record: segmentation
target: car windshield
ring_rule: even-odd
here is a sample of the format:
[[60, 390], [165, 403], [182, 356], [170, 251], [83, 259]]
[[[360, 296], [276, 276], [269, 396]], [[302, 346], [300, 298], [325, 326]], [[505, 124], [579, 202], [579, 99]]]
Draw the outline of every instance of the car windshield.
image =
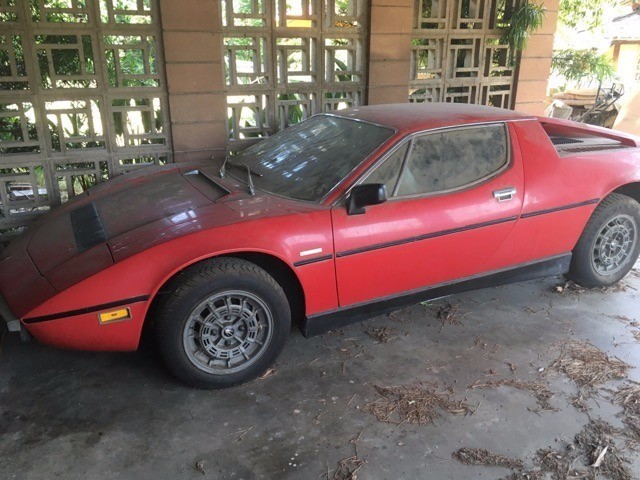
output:
[[[310, 201], [318, 201], [322, 199], [362, 161], [394, 134], [392, 129], [354, 120], [327, 115], [318, 115], [285, 130], [254, 145], [234, 156], [230, 159], [229, 164], [247, 164], [255, 174], [253, 178], [256, 187], [275, 194], [296, 199]], [[236, 177], [245, 178], [235, 172]]]

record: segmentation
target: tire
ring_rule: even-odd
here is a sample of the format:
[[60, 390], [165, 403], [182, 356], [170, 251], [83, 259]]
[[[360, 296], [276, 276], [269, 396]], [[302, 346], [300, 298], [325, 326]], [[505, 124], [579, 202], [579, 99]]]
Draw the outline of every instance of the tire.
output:
[[155, 328], [156, 340], [161, 357], [168, 368], [178, 379], [193, 387], [207, 389], [218, 389], [232, 387], [258, 377], [274, 362], [282, 350], [290, 331], [291, 315], [288, 301], [280, 285], [265, 271], [251, 262], [235, 258], [219, 258], [206, 261], [188, 269], [176, 279], [165, 299], [159, 306]]
[[621, 194], [614, 193], [606, 197], [597, 207], [589, 220], [574, 249], [569, 272], [567, 277], [583, 287], [605, 287], [614, 284], [623, 278], [631, 269], [635, 263], [640, 252], [640, 205], [636, 200]]

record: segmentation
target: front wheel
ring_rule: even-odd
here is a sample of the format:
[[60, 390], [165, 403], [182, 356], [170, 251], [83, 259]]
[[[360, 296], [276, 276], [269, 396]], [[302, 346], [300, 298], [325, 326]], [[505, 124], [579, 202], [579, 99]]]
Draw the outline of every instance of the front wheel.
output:
[[640, 251], [639, 231], [640, 221], [640, 204], [633, 199], [624, 195], [614, 193], [605, 198], [597, 207], [588, 222], [574, 250], [568, 278], [585, 287], [603, 287], [612, 285], [624, 277], [631, 269], [638, 258]]
[[232, 258], [220, 258], [204, 262], [186, 271], [176, 280], [167, 299], [158, 309], [160, 314], [156, 324], [157, 341], [162, 358], [169, 369], [182, 381], [197, 388], [225, 388], [239, 384], [259, 376], [273, 363], [285, 344], [290, 328], [291, 316], [288, 302], [280, 285], [265, 271], [254, 264], [244, 260]]

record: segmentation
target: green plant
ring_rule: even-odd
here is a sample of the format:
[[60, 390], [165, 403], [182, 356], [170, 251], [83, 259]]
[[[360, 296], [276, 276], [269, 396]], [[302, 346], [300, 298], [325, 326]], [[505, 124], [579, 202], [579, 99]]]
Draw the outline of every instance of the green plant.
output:
[[596, 49], [575, 50], [571, 49], [555, 50], [552, 57], [552, 69], [568, 81], [575, 82], [579, 85], [585, 83], [589, 84], [596, 80], [599, 84], [615, 78], [615, 67], [610, 57], [605, 54], [598, 54]]
[[572, 29], [579, 27], [585, 30], [590, 30], [600, 26], [602, 21], [603, 9], [608, 6], [615, 6], [619, 4], [619, 0], [561, 0], [559, 6], [559, 21], [562, 25]]
[[[295, 105], [289, 105], [287, 109], [285, 106], [285, 113], [287, 116], [286, 122], [286, 126], [292, 125], [300, 122], [306, 118], [305, 112], [302, 105], [297, 104]], [[293, 93], [282, 93], [278, 95], [278, 100], [286, 101], [287, 100], [292, 100], [297, 101], [301, 100], [300, 95]]]
[[541, 27], [547, 11], [544, 5], [532, 3], [526, 0], [513, 12], [508, 30], [504, 34], [502, 40], [510, 46], [510, 63], [514, 64], [515, 51], [521, 51], [525, 48], [531, 32]]

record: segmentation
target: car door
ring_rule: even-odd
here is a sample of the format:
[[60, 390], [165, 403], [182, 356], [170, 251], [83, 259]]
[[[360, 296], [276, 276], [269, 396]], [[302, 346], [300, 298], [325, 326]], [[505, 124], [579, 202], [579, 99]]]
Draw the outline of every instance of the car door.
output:
[[388, 200], [384, 203], [368, 207], [363, 215], [349, 215], [342, 201], [332, 208], [338, 294], [341, 307], [363, 303], [471, 276], [491, 268], [490, 259], [512, 229], [521, 211], [523, 198], [523, 171], [519, 151], [511, 140], [516, 138], [507, 123], [488, 124], [440, 129], [413, 135], [405, 139], [363, 176], [359, 183], [384, 183], [387, 187]]

